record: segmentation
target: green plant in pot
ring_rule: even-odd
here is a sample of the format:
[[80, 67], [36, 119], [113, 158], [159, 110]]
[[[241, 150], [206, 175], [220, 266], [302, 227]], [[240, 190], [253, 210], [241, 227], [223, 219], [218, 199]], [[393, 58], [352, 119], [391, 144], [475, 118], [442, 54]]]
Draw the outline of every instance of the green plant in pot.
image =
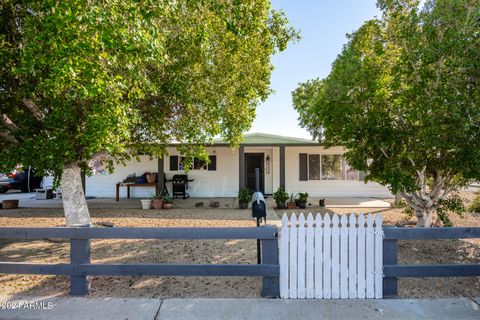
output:
[[297, 193], [295, 192], [291, 192], [288, 197], [287, 208], [290, 209], [295, 209], [296, 207], [296, 201]]
[[171, 209], [173, 205], [173, 198], [169, 196], [164, 195], [162, 198], [163, 198], [163, 208], [166, 209]]
[[250, 202], [252, 197], [252, 193], [250, 189], [246, 188], [245, 188], [241, 190], [240, 190], [238, 194], [239, 208], [242, 209], [247, 209], [248, 207], [249, 202]]
[[306, 192], [302, 192], [304, 193], [298, 193], [298, 198], [296, 202], [298, 207], [305, 210], [308, 199], [309, 194]]
[[288, 199], [288, 194], [283, 188], [279, 187], [275, 193], [274, 192], [273, 197], [276, 203], [278, 209], [285, 209], [286, 207], [286, 205], [285, 204]]
[[159, 210], [163, 208], [163, 196], [160, 194], [152, 194], [151, 198], [153, 203], [154, 208], [157, 210]]

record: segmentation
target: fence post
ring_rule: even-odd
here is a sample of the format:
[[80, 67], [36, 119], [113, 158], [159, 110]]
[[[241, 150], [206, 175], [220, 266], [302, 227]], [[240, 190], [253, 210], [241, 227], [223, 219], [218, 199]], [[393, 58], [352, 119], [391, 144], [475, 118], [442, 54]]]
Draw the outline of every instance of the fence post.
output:
[[70, 263], [74, 266], [74, 270], [70, 277], [70, 294], [75, 296], [80, 295], [86, 295], [89, 293], [91, 284], [90, 277], [86, 275], [81, 275], [79, 268], [79, 264], [90, 263], [90, 239], [70, 239]]
[[[397, 239], [383, 239], [383, 266], [388, 265], [398, 265], [398, 254], [397, 256], [398, 248], [398, 244]], [[383, 293], [384, 297], [392, 297], [398, 295], [397, 288], [397, 277], [383, 277]]]
[[[262, 247], [261, 251], [262, 255], [262, 264], [275, 265], [279, 265], [279, 254], [278, 239], [262, 239]], [[276, 298], [280, 296], [279, 279], [278, 275], [274, 277], [263, 277], [262, 285], [262, 289], [261, 296], [264, 297]]]

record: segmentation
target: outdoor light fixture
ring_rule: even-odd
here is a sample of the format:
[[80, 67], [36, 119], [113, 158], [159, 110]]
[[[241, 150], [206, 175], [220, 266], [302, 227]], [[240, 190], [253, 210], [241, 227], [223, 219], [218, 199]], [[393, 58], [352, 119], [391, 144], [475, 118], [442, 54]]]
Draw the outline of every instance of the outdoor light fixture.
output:
[[266, 157], [266, 174], [269, 174], [270, 172], [270, 157], [268, 154]]

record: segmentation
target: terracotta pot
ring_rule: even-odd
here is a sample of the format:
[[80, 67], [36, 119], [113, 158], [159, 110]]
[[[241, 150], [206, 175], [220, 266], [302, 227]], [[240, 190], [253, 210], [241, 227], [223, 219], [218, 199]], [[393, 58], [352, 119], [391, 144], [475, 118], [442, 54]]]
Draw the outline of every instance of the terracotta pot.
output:
[[289, 202], [287, 203], [288, 209], [295, 209], [296, 207], [296, 206], [295, 202]]
[[164, 203], [163, 206], [164, 209], [171, 209], [172, 207], [172, 203]]
[[2, 208], [5, 209], [14, 209], [18, 208], [19, 200], [3, 200], [2, 203]]
[[156, 174], [146, 174], [146, 178], [148, 183], [154, 183], [156, 179]]
[[163, 203], [163, 199], [153, 199], [153, 205], [156, 210], [158, 210], [162, 209], [164, 205]]

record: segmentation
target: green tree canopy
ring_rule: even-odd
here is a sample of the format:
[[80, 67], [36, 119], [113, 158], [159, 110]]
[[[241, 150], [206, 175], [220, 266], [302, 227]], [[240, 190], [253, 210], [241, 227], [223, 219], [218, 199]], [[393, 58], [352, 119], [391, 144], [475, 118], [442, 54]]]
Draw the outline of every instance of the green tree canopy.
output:
[[[285, 49], [288, 42], [298, 38], [298, 33], [290, 27], [284, 14], [271, 9], [269, 1], [143, 1], [89, 1], [53, 1], [3, 0], [0, 5], [0, 114], [2, 122], [0, 126], [0, 170], [9, 170], [19, 163], [34, 166], [39, 172], [62, 176], [67, 168], [88, 170], [88, 161], [100, 156], [111, 166], [129, 159], [139, 151], [158, 156], [163, 155], [169, 142], [178, 142], [200, 146], [220, 134], [233, 145], [237, 144], [242, 133], [250, 127], [255, 115], [255, 107], [270, 94], [271, 55]], [[191, 156], [201, 153], [202, 148], [183, 148], [184, 153]]]
[[480, 2], [476, 0], [447, 0], [427, 1], [422, 10], [416, 0], [384, 0], [377, 3], [383, 11], [382, 18], [368, 21], [348, 37], [349, 41], [335, 61], [327, 78], [308, 81], [300, 85], [293, 94], [294, 105], [300, 116], [301, 125], [305, 127], [318, 139], [328, 145], [344, 145], [347, 149], [346, 158], [352, 166], [367, 173], [366, 179], [376, 181], [391, 188], [392, 192], [401, 192], [407, 202], [417, 212], [418, 226], [430, 226], [433, 212], [438, 206], [440, 200], [448, 196], [452, 190], [464, 185], [471, 180], [480, 178], [480, 10]]

